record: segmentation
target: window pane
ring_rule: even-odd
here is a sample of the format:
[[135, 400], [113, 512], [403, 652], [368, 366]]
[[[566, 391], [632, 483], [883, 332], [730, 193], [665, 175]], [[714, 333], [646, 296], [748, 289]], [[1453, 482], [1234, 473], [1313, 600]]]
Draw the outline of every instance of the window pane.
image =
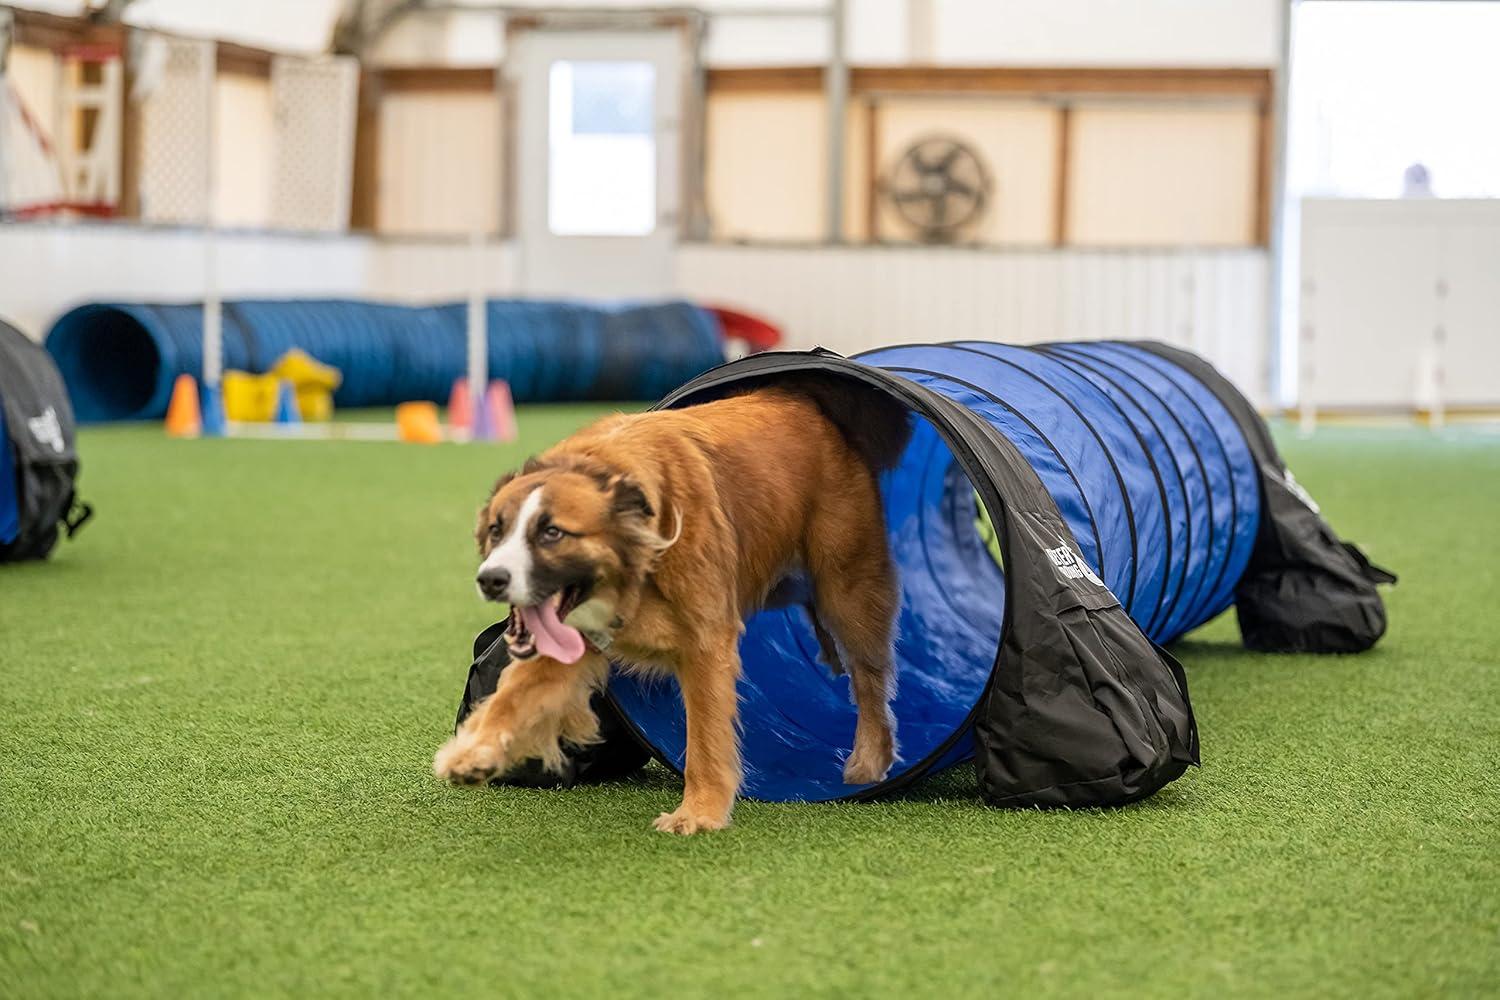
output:
[[556, 235], [636, 236], [650, 234], [656, 227], [656, 147], [654, 123], [655, 71], [650, 62], [558, 61], [551, 65], [549, 99], [549, 173], [548, 208], [549, 230]]

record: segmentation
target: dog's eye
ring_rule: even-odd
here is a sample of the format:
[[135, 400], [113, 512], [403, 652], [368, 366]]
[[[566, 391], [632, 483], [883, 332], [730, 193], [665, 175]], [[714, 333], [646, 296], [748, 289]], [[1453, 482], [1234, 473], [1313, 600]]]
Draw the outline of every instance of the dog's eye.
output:
[[502, 535], [502, 527], [499, 521], [495, 521], [490, 524], [488, 532], [490, 538], [498, 541]]
[[554, 525], [549, 525], [541, 532], [541, 541], [548, 543], [554, 543], [561, 540], [565, 534], [563, 530]]

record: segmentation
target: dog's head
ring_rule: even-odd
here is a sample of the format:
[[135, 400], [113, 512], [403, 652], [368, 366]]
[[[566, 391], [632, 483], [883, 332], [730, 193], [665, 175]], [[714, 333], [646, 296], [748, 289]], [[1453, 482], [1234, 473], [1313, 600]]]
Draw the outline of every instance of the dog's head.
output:
[[539, 653], [572, 663], [584, 653], [584, 636], [605, 636], [618, 627], [618, 617], [636, 605], [641, 589], [660, 555], [676, 538], [666, 539], [656, 530], [657, 510], [643, 487], [628, 474], [587, 461], [531, 460], [522, 470], [500, 480], [479, 513], [476, 535], [481, 561], [475, 580], [483, 598], [512, 605], [511, 625], [506, 637], [513, 658], [524, 659]]

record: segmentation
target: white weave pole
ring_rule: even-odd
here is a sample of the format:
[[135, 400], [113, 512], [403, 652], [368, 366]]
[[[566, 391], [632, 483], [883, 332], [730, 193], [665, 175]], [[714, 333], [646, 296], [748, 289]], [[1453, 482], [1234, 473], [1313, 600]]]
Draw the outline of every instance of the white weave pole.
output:
[[1447, 279], [1439, 277], [1435, 287], [1437, 319], [1432, 332], [1431, 345], [1433, 390], [1429, 414], [1429, 427], [1434, 430], [1443, 428], [1446, 422], [1446, 338], [1447, 300], [1449, 291]]
[[[222, 301], [218, 270], [216, 206], [217, 202], [217, 175], [214, 144], [208, 141], [205, 145], [205, 191], [203, 249], [204, 253], [203, 338], [203, 381], [206, 387], [219, 387], [223, 369], [222, 334]], [[210, 87], [205, 89], [204, 98], [207, 103], [207, 120], [212, 130], [215, 119], [214, 90]]]
[[1303, 437], [1311, 437], [1316, 430], [1317, 416], [1316, 405], [1313, 394], [1314, 376], [1313, 359], [1314, 337], [1314, 326], [1309, 322], [1304, 322], [1301, 333], [1298, 363], [1299, 434]]
[[203, 333], [203, 381], [206, 387], [216, 387], [220, 384], [223, 369], [222, 346], [222, 301], [218, 279], [216, 227], [211, 216], [205, 228], [203, 240], [204, 264]]
[[[486, 271], [484, 263], [484, 238], [480, 230], [476, 229], [469, 234], [470, 280], [467, 315], [467, 372], [472, 412], [478, 415], [488, 380], [486, 284]], [[475, 427], [475, 437], [480, 436], [479, 428]]]

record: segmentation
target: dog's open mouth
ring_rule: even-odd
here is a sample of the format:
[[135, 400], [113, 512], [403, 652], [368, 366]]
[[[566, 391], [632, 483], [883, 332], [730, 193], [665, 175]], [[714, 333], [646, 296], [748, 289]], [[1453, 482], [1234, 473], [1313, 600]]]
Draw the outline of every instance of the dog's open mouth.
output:
[[581, 658], [585, 650], [585, 641], [577, 629], [565, 624], [565, 619], [581, 602], [584, 595], [583, 588], [575, 585], [564, 588], [539, 604], [530, 606], [513, 606], [505, 635], [505, 639], [511, 658], [519, 660], [544, 655], [565, 663], [572, 663]]

